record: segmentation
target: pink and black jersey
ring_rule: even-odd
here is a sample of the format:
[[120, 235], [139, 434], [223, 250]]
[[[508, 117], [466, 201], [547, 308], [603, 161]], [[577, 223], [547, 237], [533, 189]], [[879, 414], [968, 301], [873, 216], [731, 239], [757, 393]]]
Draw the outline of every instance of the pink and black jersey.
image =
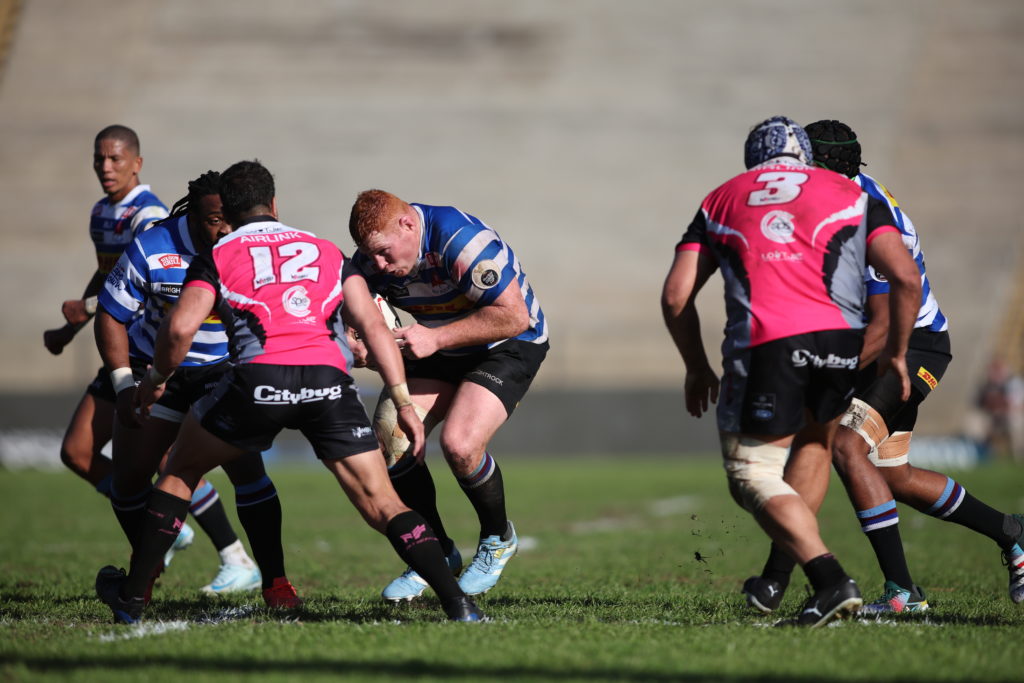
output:
[[288, 227], [267, 216], [260, 216], [224, 237], [209, 251], [194, 259], [185, 278], [185, 287], [196, 286], [208, 288], [217, 295], [216, 309], [228, 332], [231, 359], [236, 363], [287, 365], [322, 365], [336, 367], [348, 373], [351, 357], [340, 318], [343, 301], [342, 283], [351, 271], [347, 260], [336, 245], [311, 233]]
[[847, 178], [828, 170], [788, 161], [758, 165], [728, 181], [707, 195], [676, 250], [694, 249], [711, 253], [724, 274], [727, 317], [723, 355], [789, 336], [825, 330], [863, 328], [864, 278], [867, 244], [884, 231], [897, 231], [887, 207]]

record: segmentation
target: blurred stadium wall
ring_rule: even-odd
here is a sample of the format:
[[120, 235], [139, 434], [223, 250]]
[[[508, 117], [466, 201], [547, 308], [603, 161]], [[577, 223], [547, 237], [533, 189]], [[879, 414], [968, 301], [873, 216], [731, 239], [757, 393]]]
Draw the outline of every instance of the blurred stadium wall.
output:
[[[104, 125], [123, 122], [140, 132], [145, 160], [142, 178], [169, 204], [183, 194], [187, 179], [243, 158], [260, 158], [277, 176], [282, 220], [352, 246], [345, 226], [351, 201], [359, 190], [383, 186], [412, 201], [456, 205], [492, 224], [516, 249], [552, 323], [552, 350], [532, 393], [502, 435], [503, 443], [541, 444], [541, 450], [684, 450], [711, 446], [715, 429], [709, 419], [696, 426], [682, 415], [682, 366], [660, 320], [659, 292], [677, 240], [706, 192], [741, 169], [743, 139], [752, 123], [781, 112], [803, 121], [842, 118], [859, 132], [870, 173], [889, 186], [921, 230], [931, 279], [950, 322], [956, 358], [940, 389], [922, 412], [921, 432], [956, 433], [990, 353], [1003, 349], [1019, 363], [1020, 323], [1008, 319], [1019, 272], [1024, 146], [1024, 4], [1017, 0], [802, 1], [763, 2], [565, 0], [396, 2], [227, 0], [219, 2], [0, 0], [0, 21], [14, 28], [0, 84], [0, 188], [5, 213], [0, 254], [0, 316], [0, 430], [45, 424], [59, 430], [99, 362], [89, 328], [58, 358], [42, 348], [42, 331], [60, 325], [60, 302], [80, 294], [95, 265], [85, 223], [99, 191], [90, 167], [92, 136]], [[712, 286], [702, 298], [705, 337], [716, 350], [723, 319], [719, 288]]]

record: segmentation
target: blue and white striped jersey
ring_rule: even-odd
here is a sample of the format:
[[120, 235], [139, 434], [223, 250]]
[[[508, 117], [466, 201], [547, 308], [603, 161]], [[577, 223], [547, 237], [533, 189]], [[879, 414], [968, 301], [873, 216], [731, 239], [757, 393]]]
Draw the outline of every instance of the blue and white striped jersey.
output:
[[[885, 187], [866, 174], [861, 173], [854, 180], [870, 195], [886, 203], [895, 219], [895, 225], [900, 231], [903, 242], [913, 257], [921, 275], [922, 293], [922, 302], [918, 313], [915, 329], [925, 328], [935, 333], [948, 330], [948, 321], [941, 311], [930, 285], [926, 272], [925, 263], [919, 237], [910, 218], [900, 209], [897, 201]], [[868, 265], [866, 280], [868, 296], [889, 293], [889, 285], [884, 276]]]
[[[455, 208], [412, 204], [419, 214], [422, 228], [419, 260], [407, 276], [399, 277], [375, 272], [368, 258], [357, 252], [353, 262], [364, 275], [371, 289], [379, 293], [395, 306], [411, 314], [420, 325], [436, 327], [461, 318], [477, 309], [490, 304], [509, 286], [516, 286], [521, 291], [530, 315], [530, 327], [514, 339], [539, 344], [548, 341], [548, 330], [544, 314], [515, 254], [496, 232], [478, 219]], [[499, 340], [486, 345], [441, 350], [442, 355], [463, 355], [495, 346], [507, 340]]]
[[[153, 357], [156, 336], [163, 318], [180, 296], [188, 267], [198, 251], [190, 236], [186, 215], [161, 223], [142, 233], [127, 247], [106, 279], [103, 290], [99, 293], [99, 303], [113, 317], [128, 326], [131, 357], [149, 360]], [[221, 319], [212, 313], [200, 326], [182, 366], [199, 366], [219, 362], [228, 356], [228, 337]]]
[[99, 200], [92, 209], [90, 223], [90, 235], [96, 249], [98, 268], [103, 274], [109, 273], [128, 244], [155, 221], [168, 217], [168, 209], [150, 190], [150, 185], [137, 185], [124, 199], [112, 205], [107, 197]]

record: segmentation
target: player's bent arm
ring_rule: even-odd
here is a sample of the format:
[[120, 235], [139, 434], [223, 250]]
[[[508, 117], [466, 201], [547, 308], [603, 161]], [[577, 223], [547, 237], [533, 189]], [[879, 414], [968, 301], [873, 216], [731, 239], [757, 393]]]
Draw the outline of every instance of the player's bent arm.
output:
[[889, 324], [889, 306], [888, 293], [871, 295], [867, 297], [868, 324], [866, 328], [860, 356], [860, 367], [865, 367], [878, 359], [886, 343]]
[[374, 302], [364, 279], [356, 275], [345, 278], [343, 289], [345, 305], [342, 311], [344, 321], [357, 331], [375, 360], [377, 368], [389, 390], [390, 396], [397, 410], [397, 422], [411, 442], [414, 459], [421, 462], [425, 456], [426, 439], [424, 427], [412, 401], [407, 385], [401, 353], [391, 331], [387, 326], [380, 310]]
[[700, 368], [704, 366], [710, 367], [702, 341], [699, 318], [695, 303], [697, 294], [717, 267], [712, 259], [698, 250], [684, 250], [677, 252], [663, 287], [661, 302], [663, 317], [670, 334], [688, 370]]
[[[196, 334], [214, 306], [216, 298], [214, 292], [204, 286], [186, 286], [180, 296], [163, 321], [157, 336], [152, 365], [152, 372], [157, 375], [156, 379], [169, 377], [185, 358]], [[158, 385], [163, 382], [153, 382]]]
[[73, 334], [78, 332], [97, 312], [97, 296], [103, 286], [105, 275], [98, 270], [93, 275], [86, 287], [81, 298], [66, 300], [62, 305], [62, 314], [70, 327]]
[[366, 283], [362, 277], [350, 276], [343, 282], [344, 304], [342, 314], [346, 324], [355, 329], [375, 360], [381, 375], [388, 387], [405, 383], [404, 365], [400, 350], [379, 309], [373, 301]]
[[921, 288], [920, 275], [914, 260], [906, 249], [898, 232], [892, 231], [875, 236], [868, 244], [868, 263], [884, 274], [890, 284], [889, 305], [889, 329], [881, 361], [883, 371], [890, 364], [900, 377], [903, 387], [902, 400], [909, 398], [910, 384], [905, 365], [905, 356], [911, 332], [916, 321], [921, 299]]
[[701, 335], [699, 316], [695, 304], [697, 294], [717, 267], [712, 258], [699, 251], [683, 250], [677, 253], [665, 282], [662, 295], [662, 307], [665, 323], [683, 359], [687, 371], [684, 386], [685, 399], [688, 412], [696, 417], [703, 415], [718, 398], [719, 380], [708, 362]]
[[465, 317], [442, 326], [431, 328], [436, 336], [437, 347], [442, 350], [490, 343], [517, 336], [528, 329], [530, 322], [530, 315], [521, 291], [514, 279], [490, 304], [480, 307]]

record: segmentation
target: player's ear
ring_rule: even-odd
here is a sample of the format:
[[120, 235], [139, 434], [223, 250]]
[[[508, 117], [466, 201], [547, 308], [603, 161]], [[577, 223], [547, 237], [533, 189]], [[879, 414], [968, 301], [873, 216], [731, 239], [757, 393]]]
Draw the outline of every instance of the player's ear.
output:
[[272, 198], [270, 205], [270, 212], [276, 221], [279, 217], [276, 196]]

